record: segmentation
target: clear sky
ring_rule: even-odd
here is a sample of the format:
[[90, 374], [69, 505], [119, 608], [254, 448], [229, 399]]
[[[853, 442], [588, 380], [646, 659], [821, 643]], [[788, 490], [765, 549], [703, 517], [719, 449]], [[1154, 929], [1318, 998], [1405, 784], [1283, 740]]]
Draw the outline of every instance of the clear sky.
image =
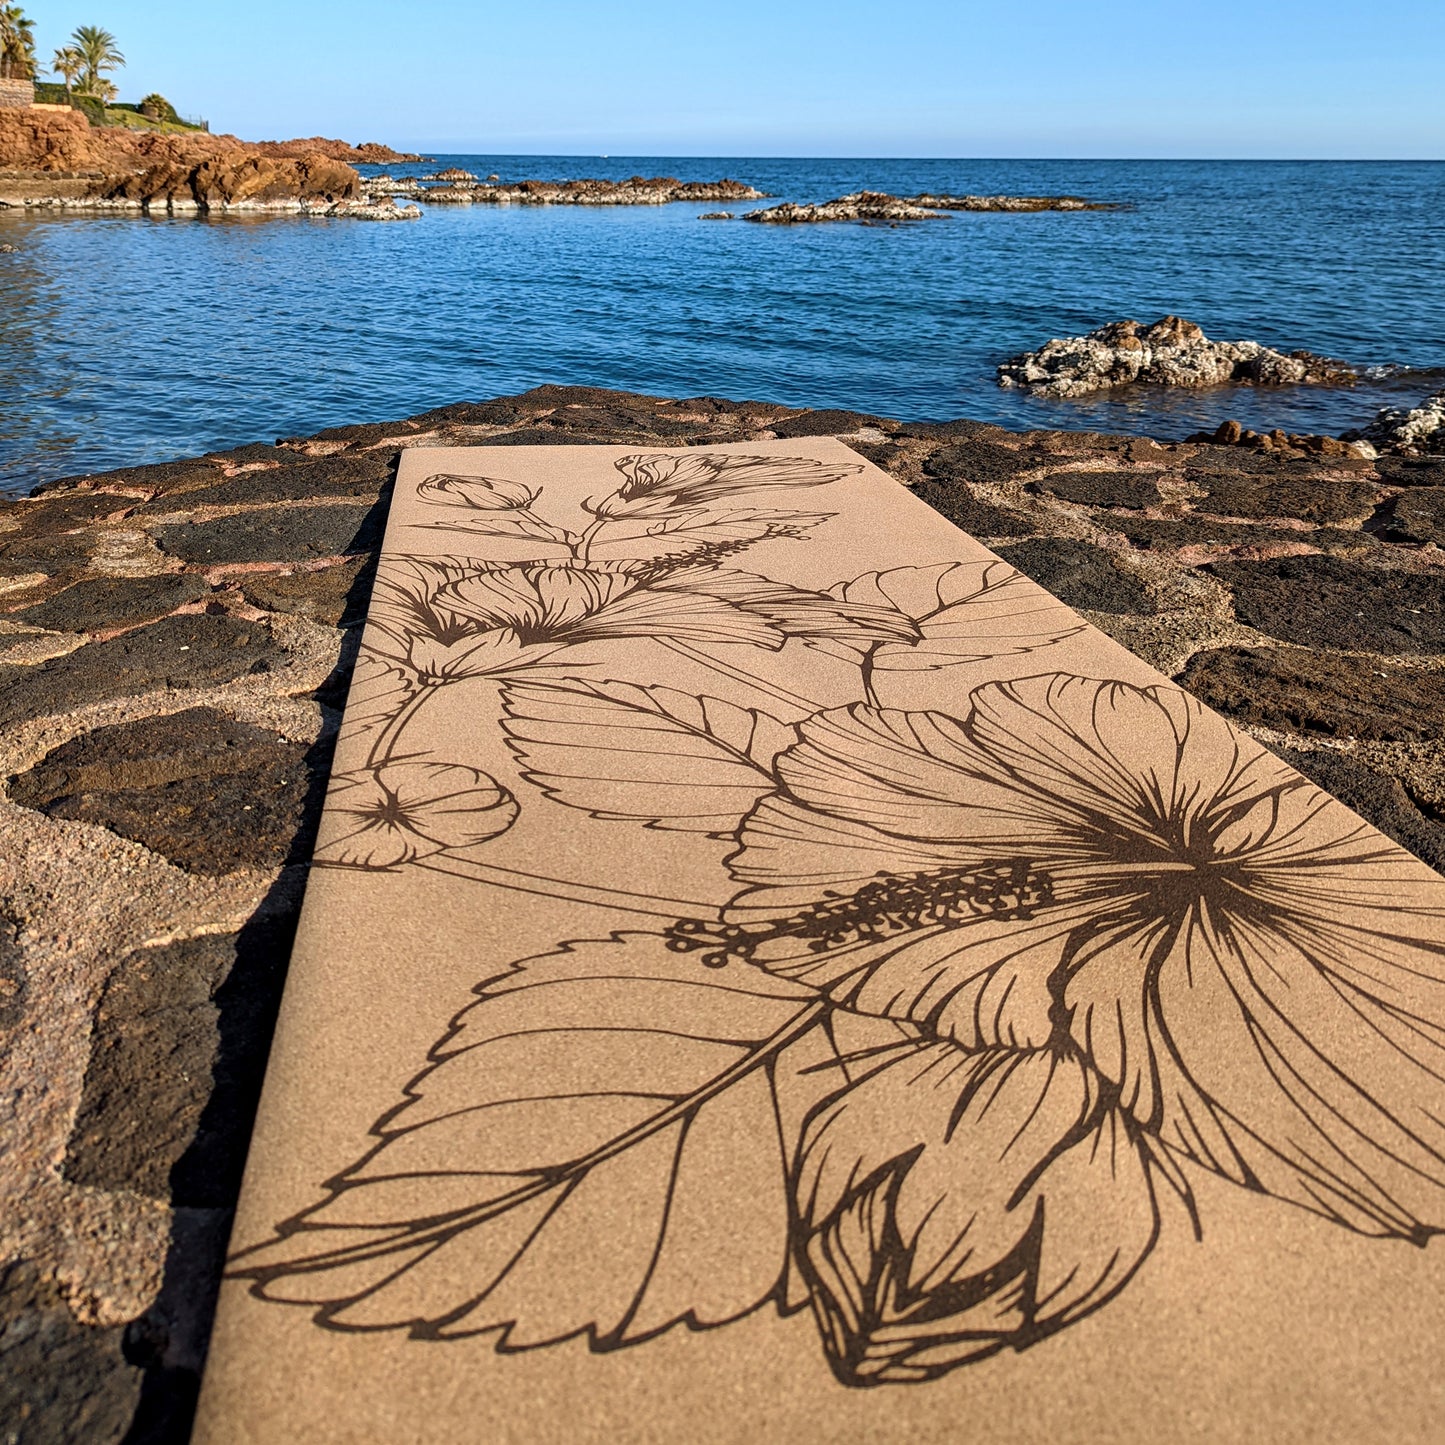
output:
[[595, 155], [1005, 157], [1282, 157], [1445, 158], [1445, 0], [1028, 0], [711, 0], [527, 0], [506, 4], [445, 0], [253, 0], [245, 6], [178, 0], [28, 0], [44, 60], [77, 23], [99, 24], [114, 32], [130, 63], [118, 78], [125, 100], [159, 89], [182, 111], [252, 140], [318, 134], [451, 151]]

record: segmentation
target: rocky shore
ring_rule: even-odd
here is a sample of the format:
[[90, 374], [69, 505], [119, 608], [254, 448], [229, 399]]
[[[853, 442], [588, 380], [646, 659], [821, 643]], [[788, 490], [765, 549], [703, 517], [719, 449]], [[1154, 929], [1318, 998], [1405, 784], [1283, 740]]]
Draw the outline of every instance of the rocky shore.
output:
[[1196, 324], [1175, 316], [1166, 316], [1146, 327], [1133, 320], [1113, 322], [1081, 337], [1054, 339], [1038, 350], [1008, 360], [998, 367], [998, 382], [1001, 387], [1019, 387], [1041, 397], [1077, 397], [1133, 384], [1196, 388], [1233, 384], [1257, 385], [1349, 385], [1358, 379], [1358, 373], [1345, 363], [1300, 350], [1285, 354], [1254, 341], [1211, 341]]
[[547, 387], [523, 395], [54, 483], [0, 509], [0, 1090], [9, 1147], [0, 1168], [0, 1416], [18, 1444], [182, 1440], [204, 1354], [209, 1314], [329, 764], [400, 447], [614, 442], [638, 448], [834, 434], [1439, 869], [1445, 870], [1445, 455], [1302, 454], [1208, 441], [1173, 443], [1087, 433], [1015, 432], [967, 421], [915, 425], [848, 412]]
[[363, 195], [360, 177], [344, 157], [372, 147], [352, 148], [339, 141], [243, 142], [232, 136], [203, 133], [172, 135], [93, 127], [80, 112], [0, 109], [0, 207], [115, 212], [275, 212], [387, 220], [419, 217], [418, 209]]

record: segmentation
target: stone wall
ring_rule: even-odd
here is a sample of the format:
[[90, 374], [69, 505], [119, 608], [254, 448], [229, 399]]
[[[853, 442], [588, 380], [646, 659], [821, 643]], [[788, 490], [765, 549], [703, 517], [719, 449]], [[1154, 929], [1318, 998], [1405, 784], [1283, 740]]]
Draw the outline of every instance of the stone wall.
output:
[[33, 498], [0, 503], [0, 1106], [6, 1150], [0, 1165], [0, 1443], [184, 1441], [206, 1348], [208, 1322], [340, 715], [401, 446], [613, 443], [637, 449], [833, 434], [1430, 863], [1445, 872], [1445, 458], [1290, 457], [1231, 446], [1064, 432], [1013, 433], [971, 421], [910, 425], [849, 412], [548, 387], [524, 395], [55, 483]]
[[21, 109], [30, 107], [34, 100], [34, 82], [30, 79], [16, 79], [0, 78], [0, 108]]

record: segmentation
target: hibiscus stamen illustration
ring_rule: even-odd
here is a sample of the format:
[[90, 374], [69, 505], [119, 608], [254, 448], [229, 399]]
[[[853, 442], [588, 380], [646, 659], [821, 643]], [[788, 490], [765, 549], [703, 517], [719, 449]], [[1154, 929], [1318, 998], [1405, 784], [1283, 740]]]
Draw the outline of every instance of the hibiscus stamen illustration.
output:
[[753, 963], [766, 945], [782, 940], [802, 940], [811, 954], [848, 946], [882, 941], [899, 934], [984, 916], [1025, 920], [1053, 901], [1053, 881], [1023, 859], [1005, 863], [962, 869], [937, 869], [906, 876], [884, 873], [849, 896], [829, 889], [823, 899], [788, 918], [771, 922], [714, 924], [700, 920], [680, 920], [666, 933], [667, 946], [675, 953], [709, 949], [700, 960], [706, 968], [723, 968], [733, 959]]

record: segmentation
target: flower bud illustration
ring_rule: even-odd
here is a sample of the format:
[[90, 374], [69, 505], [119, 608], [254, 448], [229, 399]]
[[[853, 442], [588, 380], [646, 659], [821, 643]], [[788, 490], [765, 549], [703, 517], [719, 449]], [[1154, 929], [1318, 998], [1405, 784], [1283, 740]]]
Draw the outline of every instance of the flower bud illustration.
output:
[[422, 500], [436, 504], [485, 511], [523, 510], [531, 507], [540, 494], [540, 488], [533, 489], [512, 480], [480, 477], [468, 477], [450, 474], [435, 474], [418, 483], [417, 494]]
[[1152, 1248], [1159, 1225], [1146, 1155], [1106, 1089], [1083, 1061], [1046, 1051], [966, 1053], [947, 1043], [913, 1045], [824, 1104], [804, 1135], [794, 1197], [803, 1236], [801, 1265], [812, 1286], [814, 1311], [833, 1372], [851, 1387], [923, 1381], [1008, 1347], [1024, 1349], [1103, 1305], [1125, 1285]]

